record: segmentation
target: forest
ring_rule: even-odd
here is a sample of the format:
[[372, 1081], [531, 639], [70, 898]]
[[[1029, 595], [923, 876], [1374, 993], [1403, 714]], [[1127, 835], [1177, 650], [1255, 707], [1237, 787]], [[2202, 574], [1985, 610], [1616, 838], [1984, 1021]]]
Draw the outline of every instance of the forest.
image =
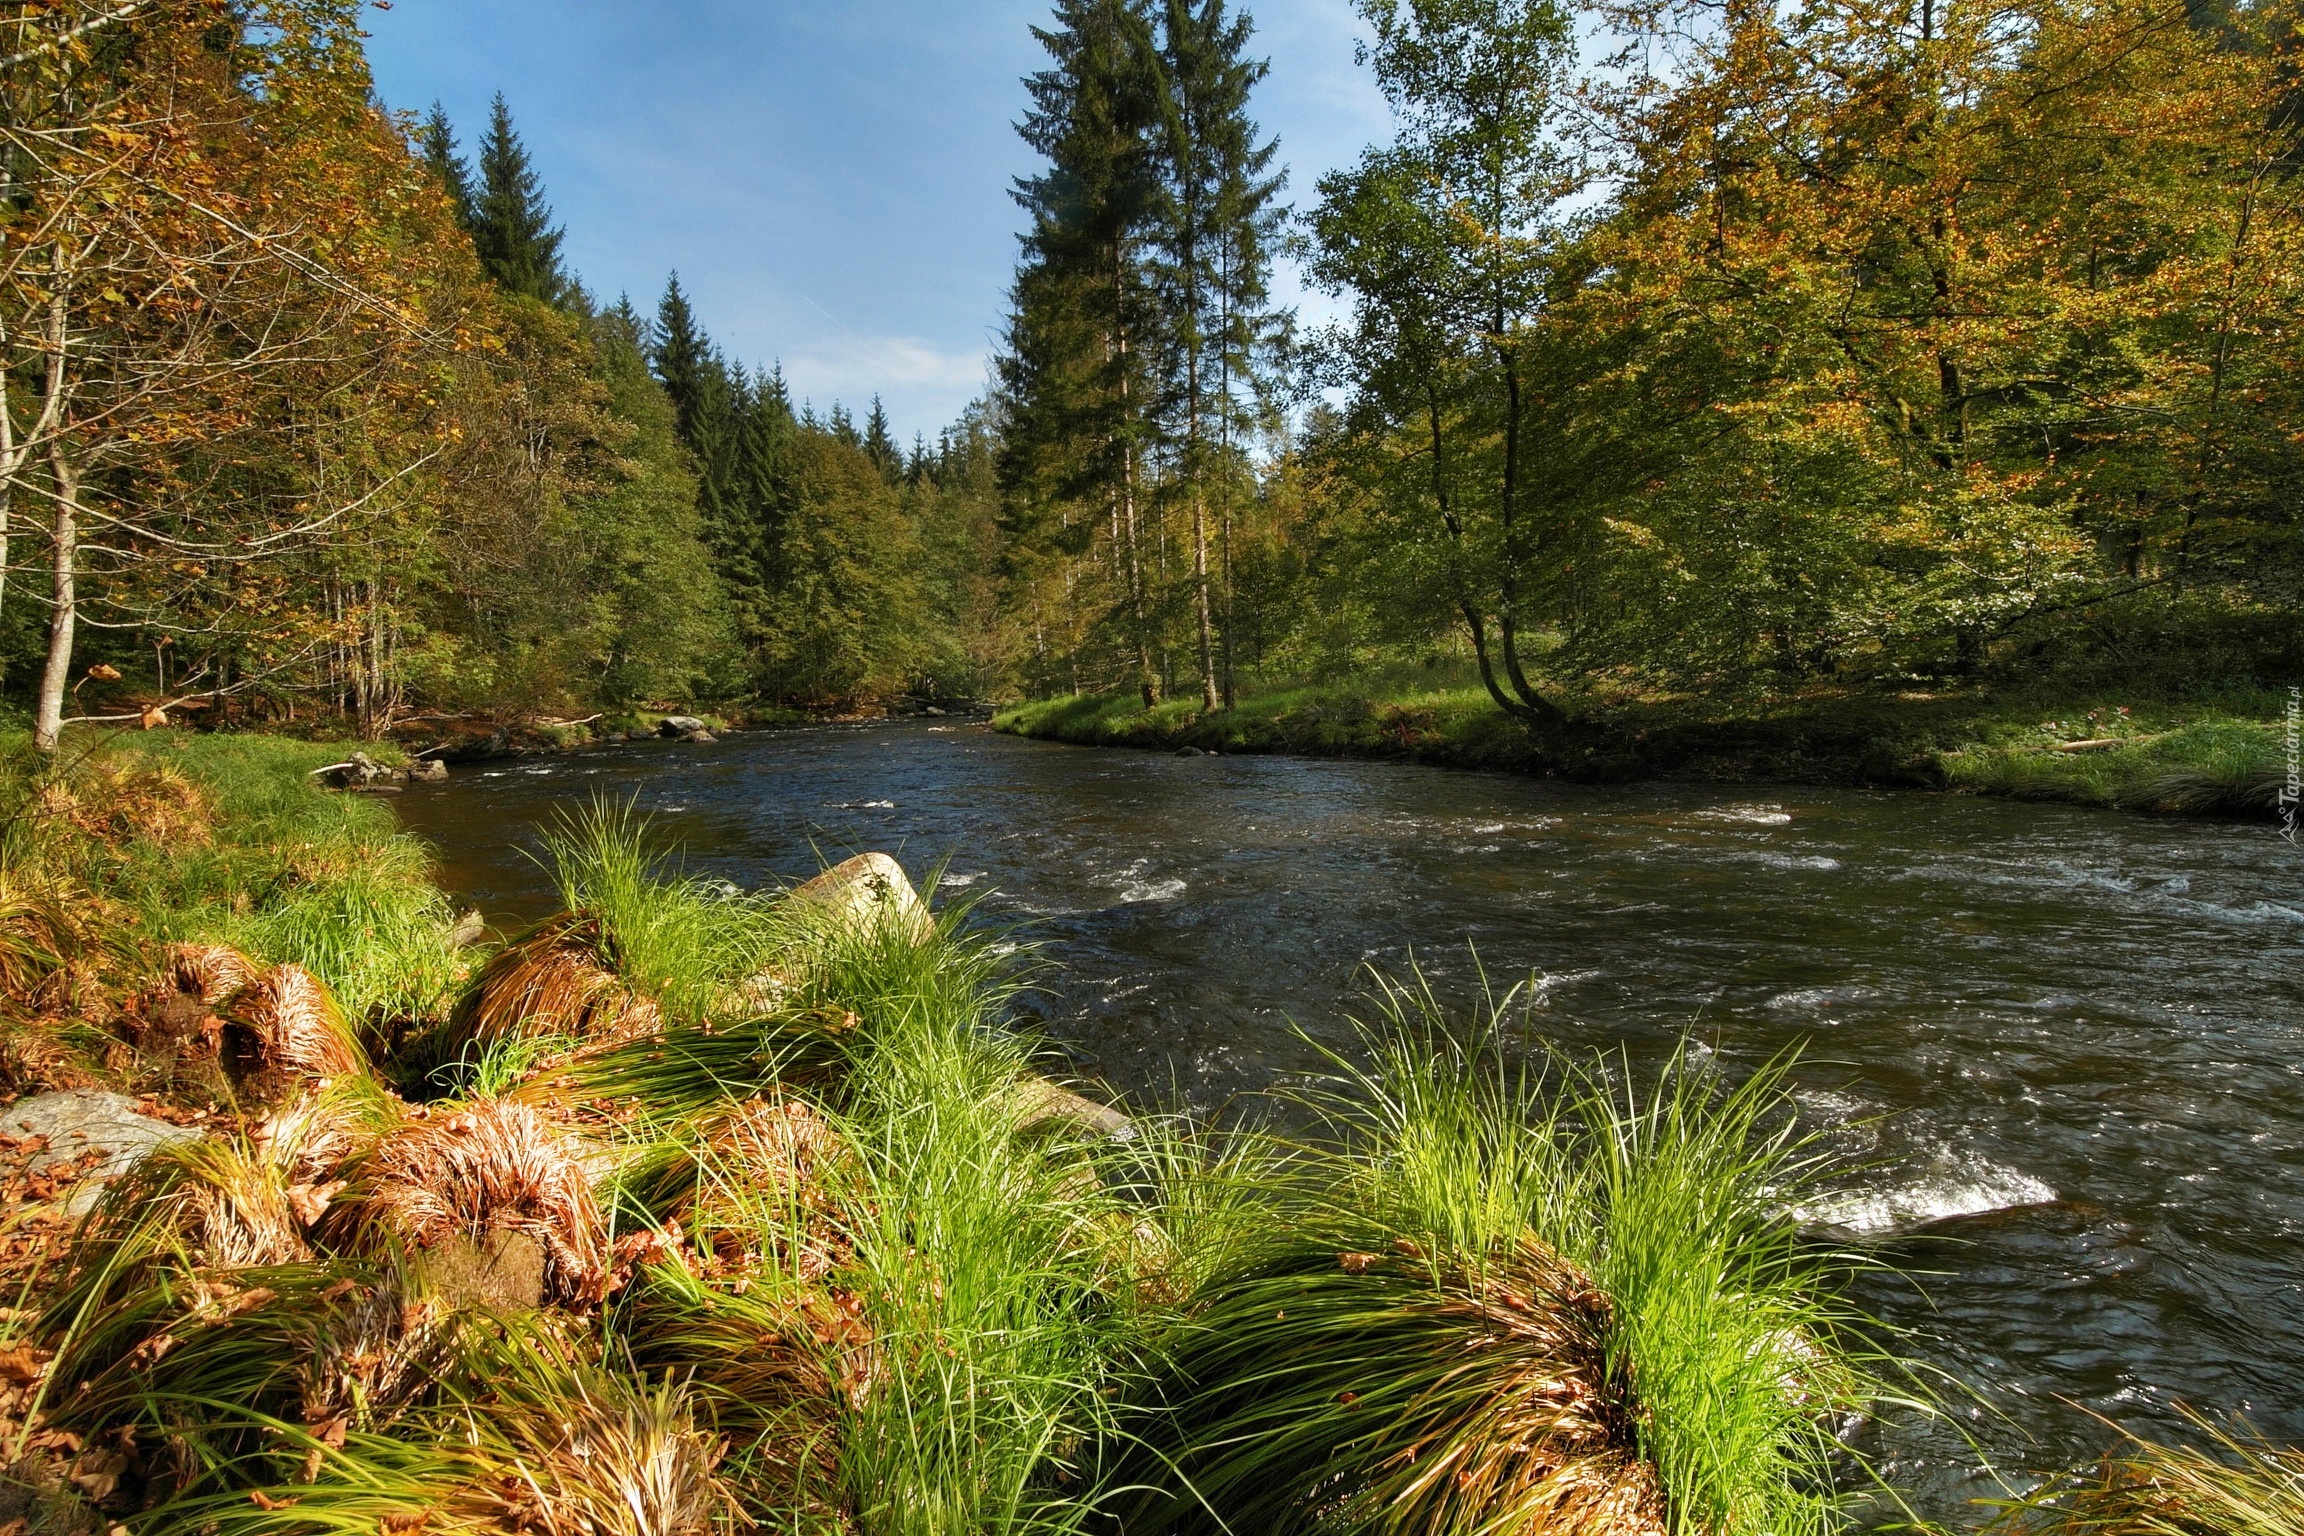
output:
[[[796, 404], [777, 370], [725, 355], [673, 276], [654, 306], [593, 295], [564, 261], [546, 193], [503, 101], [464, 146], [450, 121], [378, 104], [349, 0], [8, 6], [0, 342], [0, 689], [50, 746], [67, 720], [245, 722], [379, 734], [415, 715], [570, 716], [658, 705], [865, 711], [896, 698], [1119, 696], [1221, 712], [1258, 690], [1405, 668], [1476, 684], [1496, 713], [1540, 737], [1627, 698], [1693, 698], [1727, 710], [1823, 689], [1853, 696], [2048, 677], [2155, 692], [2268, 686], [2296, 673], [2304, 407], [2298, 397], [2299, 103], [2291, 18], [2274, 5], [1840, 3], [1792, 8], [1539, 0], [1361, 0], [1365, 64], [1394, 110], [1394, 136], [1297, 193], [1253, 109], [1265, 71], [1248, 14], [1220, 3], [1062, 0], [1018, 126], [1040, 167], [1015, 186], [1022, 240], [1003, 342], [982, 400], [932, 441], [894, 442], [883, 410]], [[1272, 297], [1275, 262], [1295, 261], [1341, 318], [1311, 327]]]
[[905, 450], [882, 415], [795, 406], [778, 378], [723, 356], [672, 279], [652, 314], [598, 300], [566, 267], [543, 187], [501, 100], [467, 160], [445, 115], [393, 115], [375, 102], [354, 4], [130, 6], [11, 5], [0, 27], [6, 45], [4, 402], [0, 414], [0, 647], [7, 689], [49, 747], [66, 720], [339, 724], [373, 737], [414, 712], [540, 713], [744, 697], [827, 705], [981, 686], [991, 594], [977, 578], [996, 508], [989, 424], [973, 419]]

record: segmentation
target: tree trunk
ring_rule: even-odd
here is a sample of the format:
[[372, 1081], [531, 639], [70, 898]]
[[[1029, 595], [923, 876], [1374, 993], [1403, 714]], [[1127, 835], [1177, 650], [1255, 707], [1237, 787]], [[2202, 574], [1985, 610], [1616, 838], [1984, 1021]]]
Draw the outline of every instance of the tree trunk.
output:
[[[1499, 639], [1507, 677], [1524, 708], [1518, 713], [1547, 724], [1565, 724], [1566, 713], [1535, 689], [1525, 675], [1518, 648], [1519, 563], [1515, 540], [1518, 506], [1519, 461], [1521, 444], [1521, 389], [1516, 360], [1507, 348], [1503, 350], [1507, 398], [1500, 510], [1502, 561], [1500, 574]], [[1503, 317], [1498, 315], [1498, 330], [1501, 337]]]
[[1135, 499], [1133, 444], [1124, 445], [1122, 508], [1126, 540], [1126, 559], [1139, 687], [1145, 707], [1149, 709], [1159, 702], [1160, 690], [1150, 648], [1140, 556]]
[[1225, 491], [1220, 524], [1221, 581], [1223, 596], [1223, 611], [1221, 633], [1222, 702], [1225, 709], [1235, 708], [1235, 578], [1233, 552], [1233, 518], [1230, 495], [1230, 461], [1227, 453]]
[[34, 734], [34, 747], [43, 754], [53, 754], [59, 745], [64, 701], [68, 689], [76, 623], [77, 479], [59, 442], [51, 448], [50, 461], [55, 483], [55, 501], [52, 570], [52, 611], [46, 660], [38, 697]]

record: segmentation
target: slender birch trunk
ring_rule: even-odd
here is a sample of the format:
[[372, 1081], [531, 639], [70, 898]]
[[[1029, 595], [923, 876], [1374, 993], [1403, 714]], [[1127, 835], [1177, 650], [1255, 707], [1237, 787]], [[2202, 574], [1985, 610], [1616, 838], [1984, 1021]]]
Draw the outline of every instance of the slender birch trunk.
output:
[[63, 706], [69, 683], [77, 615], [76, 604], [77, 511], [78, 479], [60, 440], [51, 443], [49, 459], [54, 485], [52, 572], [52, 610], [46, 659], [38, 696], [34, 733], [34, 747], [44, 754], [54, 754], [60, 742]]

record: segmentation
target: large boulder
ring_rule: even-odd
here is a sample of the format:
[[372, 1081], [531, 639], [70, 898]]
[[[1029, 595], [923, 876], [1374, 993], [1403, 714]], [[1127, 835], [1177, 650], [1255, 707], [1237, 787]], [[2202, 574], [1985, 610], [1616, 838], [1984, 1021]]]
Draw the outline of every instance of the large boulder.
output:
[[65, 1090], [28, 1097], [0, 1111], [0, 1133], [24, 1150], [27, 1143], [41, 1143], [24, 1162], [27, 1173], [57, 1177], [81, 1169], [63, 1205], [68, 1214], [78, 1214], [93, 1206], [108, 1182], [126, 1173], [145, 1156], [164, 1147], [198, 1139], [202, 1133], [139, 1113], [139, 1102], [123, 1094], [96, 1090]]
[[701, 733], [708, 733], [709, 729], [705, 721], [697, 717], [685, 715], [668, 715], [659, 722], [657, 732], [660, 736], [672, 738], [688, 738]]
[[891, 922], [916, 941], [926, 938], [932, 926], [929, 910], [899, 864], [885, 853], [873, 852], [856, 856], [822, 873], [792, 891], [791, 900], [816, 906], [840, 920], [861, 927]]

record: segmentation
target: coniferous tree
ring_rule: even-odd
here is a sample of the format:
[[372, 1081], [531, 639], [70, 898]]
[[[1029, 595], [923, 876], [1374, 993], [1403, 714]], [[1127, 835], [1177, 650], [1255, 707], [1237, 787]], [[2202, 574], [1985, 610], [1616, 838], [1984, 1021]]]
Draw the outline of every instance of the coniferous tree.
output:
[[[1122, 629], [1138, 688], [1148, 704], [1157, 700], [1161, 681], [1154, 665], [1154, 606], [1141, 527], [1147, 507], [1140, 483], [1150, 426], [1151, 320], [1144, 241], [1157, 186], [1153, 139], [1158, 120], [1158, 67], [1150, 16], [1144, 0], [1061, 0], [1053, 26], [1035, 32], [1053, 62], [1026, 82], [1032, 105], [1018, 131], [1049, 163], [1039, 175], [1019, 181], [1013, 194], [1032, 220], [1012, 293], [1007, 347], [999, 365], [1006, 425], [1002, 477], [1011, 495], [1010, 529], [1019, 580], [1031, 582], [1038, 568], [1065, 567], [1091, 547], [1097, 522], [1106, 523]], [[1069, 574], [1064, 575], [1063, 607], [1077, 607]]]
[[672, 274], [658, 308], [651, 359], [656, 374], [674, 404], [680, 436], [701, 457], [711, 409], [712, 376], [717, 365], [708, 339], [704, 336], [676, 272]]
[[893, 439], [892, 432], [881, 398], [875, 393], [861, 446], [892, 484], [899, 483], [903, 473], [903, 458]]
[[1159, 258], [1155, 267], [1163, 328], [1163, 418], [1191, 521], [1192, 591], [1204, 709], [1217, 709], [1230, 687], [1220, 688], [1210, 554], [1210, 483], [1219, 473], [1228, 476], [1234, 373], [1256, 374], [1265, 349], [1255, 344], [1267, 331], [1267, 251], [1278, 219], [1274, 202], [1283, 180], [1269, 170], [1278, 151], [1248, 115], [1250, 93], [1268, 72], [1268, 63], [1245, 57], [1253, 26], [1247, 14], [1229, 15], [1223, 0], [1166, 0], [1161, 39], [1160, 191], [1153, 228]]
[[539, 178], [515, 129], [506, 99], [499, 93], [492, 103], [491, 122], [480, 152], [480, 182], [473, 200], [472, 233], [485, 272], [506, 290], [559, 306], [574, 298], [574, 286], [563, 267], [560, 252], [564, 231], [554, 227]]
[[426, 166], [448, 196], [458, 222], [468, 233], [475, 227], [475, 207], [470, 167], [457, 151], [452, 125], [441, 103], [436, 100], [416, 133]]

